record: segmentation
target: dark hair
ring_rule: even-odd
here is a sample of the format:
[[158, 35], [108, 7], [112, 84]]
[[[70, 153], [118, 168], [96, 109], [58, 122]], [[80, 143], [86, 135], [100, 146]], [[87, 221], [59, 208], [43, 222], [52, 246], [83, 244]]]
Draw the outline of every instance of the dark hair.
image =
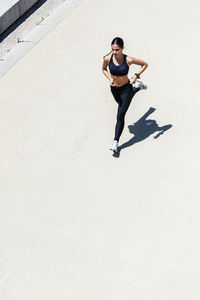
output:
[[[124, 43], [123, 39], [119, 37], [116, 37], [112, 40], [111, 45], [111, 46], [115, 44], [116, 44], [121, 48], [123, 48], [124, 44]], [[104, 58], [112, 52], [112, 49], [110, 52], [103, 57]]]

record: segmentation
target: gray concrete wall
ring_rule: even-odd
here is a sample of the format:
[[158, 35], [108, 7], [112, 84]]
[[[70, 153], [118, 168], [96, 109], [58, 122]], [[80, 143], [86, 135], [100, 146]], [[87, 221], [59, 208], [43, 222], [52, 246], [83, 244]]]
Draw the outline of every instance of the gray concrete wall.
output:
[[20, 17], [38, 1], [39, 0], [1, 0], [0, 9], [0, 34], [2, 33]]

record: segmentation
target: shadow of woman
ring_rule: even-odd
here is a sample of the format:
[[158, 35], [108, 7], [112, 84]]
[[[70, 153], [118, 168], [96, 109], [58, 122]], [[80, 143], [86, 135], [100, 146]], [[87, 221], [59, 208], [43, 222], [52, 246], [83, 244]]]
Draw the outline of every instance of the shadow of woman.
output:
[[115, 154], [115, 156], [119, 157], [120, 151], [125, 148], [132, 146], [132, 145], [141, 141], [147, 138], [154, 133], [158, 131], [158, 133], [153, 137], [156, 139], [162, 134], [166, 131], [172, 127], [172, 125], [170, 124], [160, 127], [158, 125], [155, 120], [147, 119], [148, 116], [153, 113], [156, 109], [151, 107], [150, 107], [148, 111], [135, 123], [133, 123], [133, 125], [128, 126], [130, 133], [134, 134], [134, 137], [130, 139], [130, 140], [118, 147], [118, 153]]

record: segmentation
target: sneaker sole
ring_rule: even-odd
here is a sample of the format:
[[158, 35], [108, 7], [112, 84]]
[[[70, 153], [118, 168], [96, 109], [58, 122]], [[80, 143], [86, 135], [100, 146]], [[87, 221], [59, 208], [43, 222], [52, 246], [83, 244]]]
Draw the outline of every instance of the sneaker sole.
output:
[[108, 150], [110, 150], [114, 152], [114, 153], [118, 153], [118, 150], [110, 149]]

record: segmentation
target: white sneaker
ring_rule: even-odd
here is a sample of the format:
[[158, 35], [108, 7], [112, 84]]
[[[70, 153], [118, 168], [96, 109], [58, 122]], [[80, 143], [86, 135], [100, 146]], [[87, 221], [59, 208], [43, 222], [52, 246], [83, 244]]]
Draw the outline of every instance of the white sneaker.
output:
[[118, 141], [116, 140], [114, 140], [112, 145], [110, 149], [110, 150], [114, 150], [112, 151], [117, 152], [118, 145]]
[[142, 89], [147, 89], [147, 85], [144, 85], [142, 81], [139, 79], [138, 78], [134, 86], [134, 87]]

